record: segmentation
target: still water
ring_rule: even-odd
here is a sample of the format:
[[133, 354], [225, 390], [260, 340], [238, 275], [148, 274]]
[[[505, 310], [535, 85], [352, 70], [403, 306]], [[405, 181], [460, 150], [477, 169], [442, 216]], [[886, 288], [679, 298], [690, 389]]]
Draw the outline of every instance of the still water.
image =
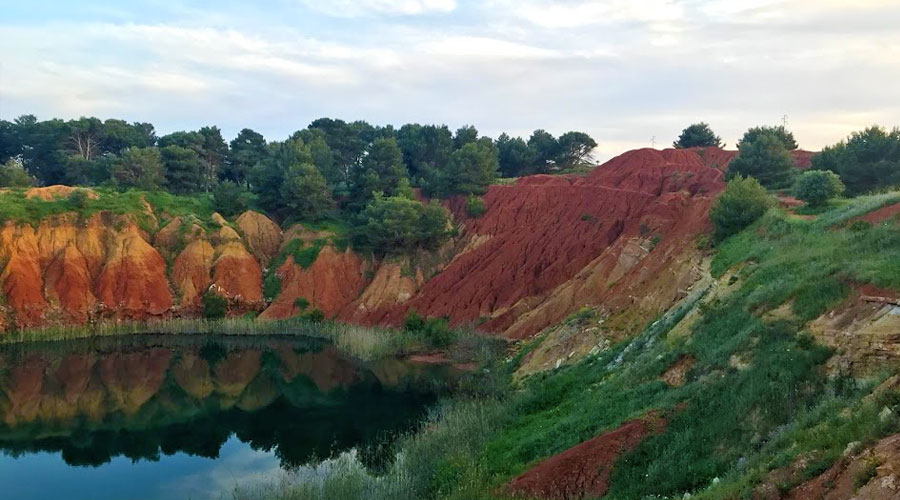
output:
[[136, 337], [125, 339], [36, 344], [0, 348], [0, 498], [12, 500], [112, 500], [225, 499], [236, 484], [278, 480], [283, 471], [356, 447], [373, 466], [381, 459], [379, 445], [416, 424], [452, 375], [446, 367], [413, 364], [393, 359], [364, 364], [339, 353], [333, 346], [315, 339], [242, 337], [212, 338]]

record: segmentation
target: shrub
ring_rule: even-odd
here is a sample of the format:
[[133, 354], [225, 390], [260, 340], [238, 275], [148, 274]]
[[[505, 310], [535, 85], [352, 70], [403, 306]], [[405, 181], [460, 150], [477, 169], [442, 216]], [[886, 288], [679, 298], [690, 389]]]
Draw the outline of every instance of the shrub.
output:
[[474, 218], [478, 218], [486, 212], [486, 206], [482, 198], [475, 196], [469, 196], [467, 200], [466, 209], [469, 216]]
[[89, 201], [89, 197], [87, 191], [83, 189], [77, 189], [68, 197], [68, 202], [71, 207], [76, 210], [81, 210], [86, 209]]
[[721, 240], [744, 229], [763, 215], [773, 204], [773, 200], [766, 190], [756, 179], [743, 177], [739, 175], [729, 182], [724, 192], [717, 201], [710, 213], [710, 217], [715, 227], [716, 239]]
[[796, 181], [794, 187], [794, 192], [796, 197], [806, 202], [811, 206], [820, 206], [824, 204], [829, 200], [842, 194], [845, 188], [839, 177], [831, 171], [808, 171], [800, 175]]
[[757, 178], [762, 185], [769, 187], [781, 187], [789, 185], [793, 169], [793, 163], [788, 150], [780, 138], [773, 133], [763, 133], [754, 136], [752, 142], [746, 139], [740, 143], [739, 154], [730, 164], [728, 170], [729, 177], [738, 175]]
[[242, 213], [248, 209], [250, 198], [250, 193], [240, 185], [230, 180], [226, 180], [218, 184], [213, 191], [213, 206], [215, 210], [224, 216], [229, 217]]
[[773, 135], [783, 144], [786, 149], [791, 150], [797, 149], [798, 145], [792, 133], [786, 129], [783, 125], [778, 126], [766, 126], [752, 127], [745, 132], [742, 138], [737, 144], [739, 148], [744, 142], [754, 142], [760, 135]]
[[0, 166], [0, 187], [30, 187], [35, 185], [35, 179], [24, 169], [22, 165], [14, 160], [10, 159], [5, 163]]
[[425, 318], [412, 309], [405, 320], [404, 327], [407, 331], [421, 337], [431, 348], [444, 348], [450, 345], [454, 339], [454, 335], [449, 326], [449, 322], [447, 318]]
[[202, 297], [202, 303], [204, 315], [207, 319], [216, 319], [225, 317], [227, 312], [227, 300], [214, 291], [212, 290], [208, 290]]
[[323, 311], [317, 308], [315, 308], [299, 316], [303, 320], [314, 323], [319, 323], [325, 320], [325, 315]]
[[839, 175], [846, 188], [847, 194], [853, 196], [877, 189], [900, 185], [900, 129], [895, 128], [889, 132], [881, 127], [874, 126], [860, 132], [854, 132], [849, 138], [834, 145], [824, 148], [821, 153], [812, 158], [813, 168], [819, 170], [830, 170]]
[[672, 144], [676, 148], [707, 147], [716, 147], [721, 146], [722, 142], [720, 137], [716, 136], [707, 123], [701, 122], [689, 126], [683, 130], [677, 141]]
[[308, 300], [303, 297], [298, 297], [294, 302], [294, 306], [296, 307], [302, 312], [306, 310], [309, 307], [310, 303]]
[[359, 215], [352, 232], [357, 248], [367, 248], [381, 254], [402, 253], [421, 248], [433, 250], [449, 238], [447, 211], [436, 202], [423, 204], [415, 200], [400, 196], [385, 197], [377, 195]]

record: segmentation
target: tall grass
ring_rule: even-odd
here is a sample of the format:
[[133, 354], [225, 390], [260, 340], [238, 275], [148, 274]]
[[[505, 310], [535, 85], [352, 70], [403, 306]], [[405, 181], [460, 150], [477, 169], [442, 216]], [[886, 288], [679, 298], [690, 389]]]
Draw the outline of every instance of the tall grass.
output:
[[487, 498], [480, 489], [482, 469], [475, 457], [500, 420], [504, 405], [493, 399], [463, 399], [444, 402], [432, 411], [418, 432], [414, 432], [402, 437], [396, 442], [394, 459], [379, 474], [363, 466], [356, 449], [343, 453], [334, 458], [285, 473], [278, 483], [239, 486], [231, 493], [234, 500], [328, 500], [335, 499], [400, 500], [415, 500], [451, 496], [470, 499]]

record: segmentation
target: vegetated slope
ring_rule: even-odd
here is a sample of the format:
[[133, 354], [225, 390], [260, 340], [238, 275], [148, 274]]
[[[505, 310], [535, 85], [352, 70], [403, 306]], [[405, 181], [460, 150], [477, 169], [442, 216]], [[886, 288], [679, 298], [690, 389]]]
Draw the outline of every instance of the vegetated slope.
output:
[[[598, 464], [601, 470], [612, 470], [604, 484], [605, 499], [661, 498], [752, 499], [840, 499], [897, 498], [900, 494], [897, 436], [900, 431], [900, 383], [894, 374], [900, 366], [900, 321], [897, 314], [900, 276], [894, 264], [900, 256], [900, 227], [894, 219], [875, 226], [851, 222], [859, 216], [898, 201], [899, 193], [852, 200], [810, 220], [799, 220], [777, 210], [719, 247], [711, 265], [712, 276], [699, 282], [688, 296], [635, 338], [596, 349], [574, 364], [525, 378], [503, 412], [505, 421], [472, 463], [486, 464], [484, 489], [508, 486], [516, 491], [524, 478], [530, 478], [528, 490], [541, 498], [559, 498], [553, 484], [585, 484], [582, 490], [566, 493], [566, 498], [592, 497], [589, 482], [581, 483], [577, 466], [568, 478], [556, 476], [544, 484], [532, 484], [543, 468], [556, 467], [561, 460], [577, 464], [590, 458], [580, 454], [585, 444], [612, 434], [626, 422], [654, 412], [668, 412], [666, 430], [627, 447], [622, 455]], [[580, 313], [566, 323], [589, 330], [599, 315]], [[530, 349], [532, 353], [554, 337], [546, 331]]]

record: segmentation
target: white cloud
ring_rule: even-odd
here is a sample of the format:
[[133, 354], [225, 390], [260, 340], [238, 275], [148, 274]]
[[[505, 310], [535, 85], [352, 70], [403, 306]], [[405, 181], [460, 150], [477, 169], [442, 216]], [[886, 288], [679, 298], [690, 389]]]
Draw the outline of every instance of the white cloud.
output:
[[748, 126], [777, 122], [786, 113], [802, 146], [816, 149], [874, 121], [895, 126], [899, 112], [890, 82], [900, 79], [900, 35], [895, 28], [900, 19], [900, 5], [886, 0], [871, 0], [865, 3], [809, 0], [586, 1], [486, 0], [471, 3], [442, 0], [339, 0], [335, 2], [296, 0], [290, 8], [248, 14], [222, 9], [215, 18], [162, 14], [151, 23], [50, 21], [0, 24], [0, 117], [29, 112], [45, 117], [90, 114], [154, 122], [161, 133], [216, 123], [229, 135], [248, 126], [278, 139], [324, 115], [384, 124], [412, 121], [475, 125], [488, 136], [507, 131], [522, 135], [541, 127], [557, 134], [576, 128], [589, 132], [601, 145], [599, 159], [634, 145], [671, 143], [685, 124], [703, 119], [732, 144]]
[[457, 8], [457, 0], [300, 0], [302, 4], [312, 9], [334, 17], [355, 17], [377, 15], [403, 15], [407, 16], [436, 13], [449, 13]]
[[556, 51], [525, 44], [485, 37], [463, 36], [447, 36], [439, 39], [424, 42], [420, 48], [425, 52], [435, 56], [469, 57], [482, 58], [518, 59], [537, 59], [559, 57], [560, 54]]
[[588, 0], [561, 2], [549, 0], [493, 0], [498, 7], [509, 9], [513, 14], [539, 26], [547, 28], [567, 28], [594, 25], [607, 25], [619, 23], [644, 23], [649, 24], [661, 30], [676, 29], [676, 24], [684, 18], [684, 7], [675, 0], [645, 0], [641, 1], [625, 0], [606, 0], [601, 2]]

